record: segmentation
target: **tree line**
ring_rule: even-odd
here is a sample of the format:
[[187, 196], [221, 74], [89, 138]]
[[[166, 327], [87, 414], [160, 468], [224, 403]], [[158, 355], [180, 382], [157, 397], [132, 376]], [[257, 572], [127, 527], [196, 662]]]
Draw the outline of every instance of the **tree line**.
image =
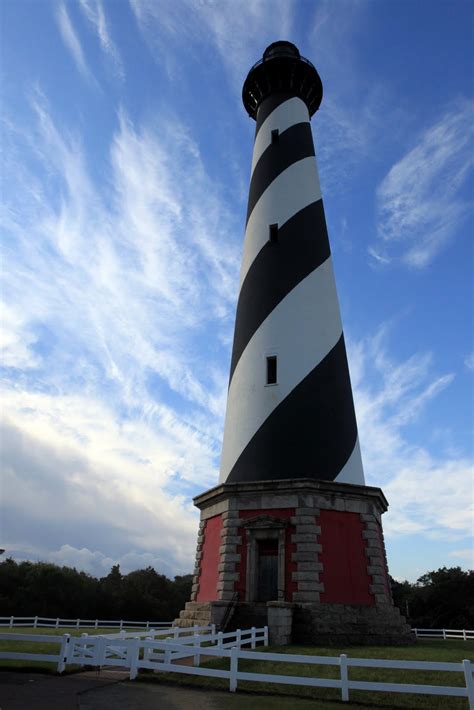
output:
[[23, 616], [34, 615], [48, 617], [145, 621], [172, 621], [189, 600], [191, 591], [192, 575], [177, 576], [172, 580], [149, 567], [122, 574], [119, 565], [114, 565], [107, 576], [98, 578], [77, 569], [45, 562], [18, 562], [9, 558], [0, 564], [0, 616]]
[[422, 574], [414, 584], [407, 581], [400, 582], [391, 578], [392, 592], [394, 603], [414, 628], [474, 629], [474, 571], [463, 571], [460, 567], [444, 568]]
[[[116, 619], [170, 621], [177, 617], [191, 596], [192, 575], [177, 576], [172, 580], [149, 567], [122, 574], [119, 565], [114, 565], [107, 576], [98, 578], [70, 567], [44, 562], [18, 562], [9, 558], [0, 564], [0, 616], [21, 616], [34, 615], [57, 618]], [[391, 579], [394, 603], [412, 626], [419, 628], [433, 628], [474, 629], [474, 571], [465, 572], [459, 567], [443, 568], [423, 574], [415, 583]]]

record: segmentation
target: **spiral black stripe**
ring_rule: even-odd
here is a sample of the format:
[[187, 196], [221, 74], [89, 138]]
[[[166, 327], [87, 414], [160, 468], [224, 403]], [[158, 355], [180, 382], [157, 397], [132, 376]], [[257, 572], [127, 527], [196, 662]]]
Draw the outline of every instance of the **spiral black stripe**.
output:
[[325, 480], [334, 480], [348, 460], [356, 444], [357, 430], [344, 339], [342, 334], [339, 341], [323, 360], [313, 369], [271, 413], [242, 452], [227, 478], [227, 482], [236, 482], [303, 477]]
[[301, 210], [285, 223], [278, 233], [278, 241], [274, 243], [268, 242], [255, 259], [246, 275], [240, 291], [237, 309], [230, 375], [230, 381], [240, 357], [251, 337], [265, 319], [278, 304], [298, 283], [327, 259], [330, 255], [330, 250], [322, 199]]
[[309, 122], [302, 122], [292, 126], [280, 134], [278, 142], [270, 144], [263, 153], [254, 169], [250, 184], [247, 215], [247, 222], [254, 207], [260, 197], [274, 179], [288, 167], [299, 160], [315, 155], [311, 129]]
[[[232, 482], [304, 477], [364, 484], [364, 479], [347, 361], [310, 125], [300, 101], [289, 101], [296, 95], [288, 91], [268, 96], [259, 107], [257, 118], [257, 141], [254, 149], [239, 299], [237, 309], [220, 475], [220, 480]], [[269, 225], [279, 225], [277, 238], [269, 240]], [[274, 363], [276, 375], [269, 376], [269, 363]], [[272, 140], [272, 131], [280, 130], [278, 140]]]
[[263, 101], [258, 110], [256, 124], [256, 130], [255, 137], [266, 119], [280, 104], [295, 96], [296, 94], [288, 92], [274, 93]]

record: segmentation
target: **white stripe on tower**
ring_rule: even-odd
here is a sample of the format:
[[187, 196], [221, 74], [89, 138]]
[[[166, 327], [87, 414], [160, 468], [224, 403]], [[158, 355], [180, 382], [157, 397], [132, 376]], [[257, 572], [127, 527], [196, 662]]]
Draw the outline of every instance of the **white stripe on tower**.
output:
[[[309, 98], [301, 99], [290, 92], [282, 95], [279, 88], [262, 98], [251, 115], [257, 120], [240, 286], [235, 328], [220, 477], [220, 481], [236, 482], [302, 477], [362, 484], [364, 480], [341, 321], [309, 120], [308, 105], [315, 111], [306, 65], [302, 63], [303, 79]], [[269, 359], [276, 364], [276, 383], [267, 382]], [[261, 83], [256, 82], [244, 101], [248, 109]], [[251, 71], [268, 71], [264, 65]], [[292, 69], [290, 82], [292, 87], [295, 76]]]
[[[239, 359], [231, 380], [228, 393], [227, 411], [233, 415], [227, 418], [224, 436], [225, 445], [221, 462], [221, 476], [224, 481], [232, 469], [241, 453], [272, 412], [334, 347], [342, 336], [342, 327], [339, 312], [331, 260], [330, 256], [322, 265], [313, 271], [294, 288], [272, 311], [256, 331]], [[261, 355], [271, 355], [276, 354], [278, 358], [278, 386], [261, 387], [265, 382], [265, 358]]]
[[276, 129], [281, 133], [291, 126], [301, 122], [305, 122], [309, 123], [309, 117], [308, 110], [304, 102], [296, 96], [279, 105], [263, 122], [256, 135], [254, 144], [252, 164], [252, 174], [256, 164], [264, 151], [272, 143], [272, 131]]
[[277, 224], [280, 228], [293, 216], [300, 210], [321, 198], [318, 174], [314, 157], [309, 157], [296, 162], [275, 178], [259, 199], [249, 218], [246, 228], [240, 278], [240, 284], [242, 285], [249, 268], [260, 251], [268, 242], [270, 224]]

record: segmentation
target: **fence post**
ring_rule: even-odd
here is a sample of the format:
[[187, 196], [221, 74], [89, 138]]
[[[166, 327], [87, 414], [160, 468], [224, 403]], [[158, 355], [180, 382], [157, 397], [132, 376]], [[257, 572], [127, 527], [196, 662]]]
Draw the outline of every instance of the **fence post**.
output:
[[34, 618], [34, 622], [33, 626], [36, 630], [37, 627], [38, 621], [38, 616], [35, 616]]
[[238, 661], [238, 653], [239, 649], [235, 646], [231, 648], [230, 657], [230, 667], [229, 690], [231, 692], [235, 692], [237, 688], [237, 683]]
[[[200, 643], [201, 643], [199, 634], [196, 632], [193, 636], [193, 646], [196, 647], [196, 646], [200, 647]], [[193, 665], [199, 667], [200, 665], [200, 655], [199, 653], [195, 653], [193, 659]]]
[[340, 667], [341, 689], [341, 699], [345, 702], [349, 701], [348, 671], [347, 662], [347, 654], [340, 654]]
[[463, 629], [463, 640], [466, 641], [466, 631], [467, 630]]
[[241, 636], [242, 634], [241, 629], [237, 629], [236, 632], [236, 642], [239, 649], [241, 646]]
[[174, 627], [173, 634], [173, 636], [175, 640], [179, 638], [179, 627]]
[[93, 659], [92, 663], [100, 668], [102, 666], [105, 664], [106, 652], [106, 647], [107, 639], [101, 636], [97, 636], [99, 637], [94, 637], [98, 640], [94, 643], [94, 652]]
[[211, 624], [211, 634], [213, 637], [216, 633], [216, 624], [212, 623], [214, 624]]
[[96, 619], [95, 622], [94, 627], [97, 631], [98, 627], [98, 620]]
[[265, 626], [264, 629], [264, 647], [268, 647], [269, 643], [268, 638], [268, 626]]
[[59, 627], [59, 618], [56, 618], [55, 627], [57, 630]]
[[251, 648], [253, 651], [256, 647], [256, 627], [252, 626], [254, 627], [251, 627]]
[[76, 619], [76, 628], [79, 628], [80, 624], [80, 619]]
[[65, 666], [69, 659], [69, 652], [70, 634], [64, 634], [62, 638], [60, 650], [60, 656], [57, 667], [57, 672], [61, 673], [65, 670]]
[[120, 620], [119, 627], [120, 631], [122, 631], [123, 627], [123, 620]]
[[12, 616], [11, 615], [10, 620], [9, 628], [13, 628], [14, 624], [14, 616]]
[[217, 645], [220, 649], [222, 647], [223, 643], [223, 632], [219, 631], [217, 635]]
[[147, 621], [146, 624], [146, 631], [150, 630], [149, 629], [149, 623], [151, 622]]
[[129, 640], [129, 656], [128, 656], [130, 672], [129, 677], [130, 680], [133, 680], [137, 677], [138, 671], [139, 649], [140, 639], [137, 637]]
[[[146, 661], [148, 661], [152, 650], [150, 647], [144, 646], [143, 656], [143, 660]], [[145, 637], [144, 641], [151, 641], [154, 639], [153, 638], [149, 636], [150, 637]]]
[[[168, 648], [165, 649], [164, 658], [164, 663], [166, 664], [170, 664], [171, 662], [171, 650]], [[174, 640], [170, 637], [168, 637], [163, 641], [168, 642], [172, 640]]]
[[465, 679], [467, 694], [469, 705], [470, 710], [474, 710], [474, 697], [473, 664], [468, 660], [463, 660], [462, 662]]

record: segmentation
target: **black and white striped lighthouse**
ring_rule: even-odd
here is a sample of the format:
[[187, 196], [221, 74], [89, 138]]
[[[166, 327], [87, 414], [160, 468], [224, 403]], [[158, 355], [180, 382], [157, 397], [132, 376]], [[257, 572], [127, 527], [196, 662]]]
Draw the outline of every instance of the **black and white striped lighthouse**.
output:
[[191, 600], [176, 622], [183, 626], [213, 622], [225, 628], [269, 624], [272, 643], [315, 641], [322, 643], [410, 643], [411, 632], [392, 604], [381, 521], [388, 504], [380, 488], [365, 486], [343, 333], [310, 124], [322, 100], [322, 84], [316, 69], [291, 42], [281, 41], [270, 45], [249, 73], [243, 87], [243, 104], [256, 125], [240, 283], [230, 374], [219, 485], [193, 499], [201, 514]]
[[256, 124], [244, 246], [231, 366], [220, 476], [220, 482], [251, 481], [294, 477], [362, 484], [364, 480], [345, 346], [310, 124], [310, 118], [320, 106], [323, 85], [314, 66], [290, 42], [278, 42], [268, 47], [261, 60], [251, 70], [242, 89], [244, 106]]

